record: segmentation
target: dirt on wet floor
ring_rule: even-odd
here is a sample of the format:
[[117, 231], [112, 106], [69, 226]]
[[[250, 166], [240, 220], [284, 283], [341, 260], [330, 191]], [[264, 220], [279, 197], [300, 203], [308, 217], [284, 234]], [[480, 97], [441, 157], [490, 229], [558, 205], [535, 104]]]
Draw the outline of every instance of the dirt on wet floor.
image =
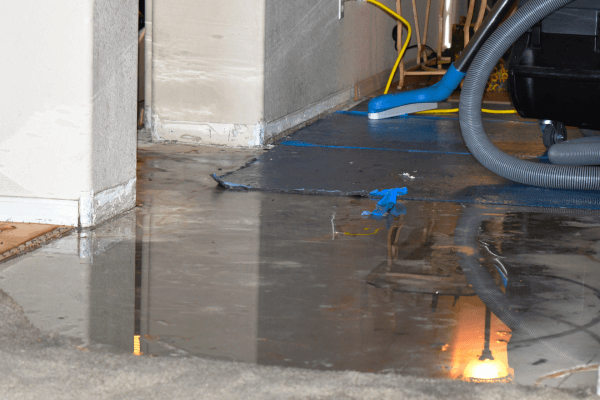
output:
[[[454, 203], [405, 202], [406, 215], [375, 221], [359, 214], [374, 207], [374, 200], [223, 191], [208, 174], [237, 170], [263, 151], [146, 144], [139, 151], [137, 208], [86, 233], [74, 232], [0, 266], [0, 398], [96, 398], [483, 399], [551, 399], [594, 398], [598, 341], [598, 268], [600, 230], [594, 211], [574, 212], [529, 208], [463, 205]], [[475, 296], [478, 288], [462, 270], [465, 256], [479, 258], [497, 292], [491, 300]], [[489, 349], [498, 367], [488, 379], [481, 375], [482, 355]], [[495, 301], [507, 301], [521, 318], [502, 314]]]

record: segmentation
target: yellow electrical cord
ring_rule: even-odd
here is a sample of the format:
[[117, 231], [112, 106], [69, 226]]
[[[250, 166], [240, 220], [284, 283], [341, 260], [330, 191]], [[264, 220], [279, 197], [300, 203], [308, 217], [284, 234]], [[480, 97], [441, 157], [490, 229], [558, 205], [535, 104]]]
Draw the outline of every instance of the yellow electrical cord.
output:
[[[391, 85], [394, 76], [402, 58], [410, 41], [412, 32], [411, 25], [401, 16], [376, 0], [367, 0], [367, 2], [371, 3], [381, 8], [402, 22], [406, 27], [408, 32], [407, 37], [394, 66], [389, 77], [384, 93], [387, 94]], [[398, 37], [400, 33], [400, 29], [398, 35]]]
[[344, 235], [349, 236], [363, 236], [374, 235], [379, 232], [382, 228], [380, 228], [371, 233], [362, 234], [358, 233], [354, 233], [344, 232]]
[[[402, 22], [407, 27], [407, 37], [397, 59], [389, 77], [384, 93], [387, 94], [391, 85], [394, 76], [402, 58], [411, 39], [412, 29], [410, 24], [401, 16], [386, 6], [375, 0], [367, 0], [367, 2], [371, 3], [381, 8]], [[454, 109], [440, 109], [417, 112], [416, 114], [430, 114], [451, 113], [455, 113], [460, 110], [456, 108]], [[511, 114], [516, 113], [516, 110], [500, 110], [482, 109], [482, 112], [493, 114]]]
[[[417, 112], [414, 114], [437, 114], [454, 113], [459, 112], [459, 108], [455, 108], [451, 109], [436, 109]], [[480, 110], [484, 113], [497, 114], [513, 114], [518, 112], [515, 110], [499, 110], [485, 109]]]

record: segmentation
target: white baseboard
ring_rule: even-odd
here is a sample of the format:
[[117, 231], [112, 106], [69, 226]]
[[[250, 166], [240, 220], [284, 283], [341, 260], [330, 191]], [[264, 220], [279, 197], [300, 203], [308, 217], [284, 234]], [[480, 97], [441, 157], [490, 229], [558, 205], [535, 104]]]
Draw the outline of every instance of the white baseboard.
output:
[[[247, 125], [223, 123], [195, 123], [180, 121], [163, 120], [157, 114], [151, 116], [151, 128], [152, 140], [157, 142], [164, 141], [175, 141], [179, 143], [222, 145], [233, 147], [255, 147], [264, 145], [265, 141], [320, 115], [340, 105], [352, 101], [354, 97], [354, 86], [329, 96], [300, 110], [266, 124], [260, 121], [252, 125]], [[153, 112], [150, 108], [147, 112]]]
[[153, 141], [157, 142], [164, 141], [175, 141], [179, 143], [221, 145], [232, 147], [252, 147], [264, 145], [264, 125], [258, 121], [256, 125], [249, 125], [222, 123], [196, 123], [181, 121], [162, 120], [158, 115], [153, 115], [151, 132]]
[[65, 200], [17, 197], [0, 196], [0, 221], [48, 224], [88, 227], [96, 225], [134, 207], [136, 198], [135, 187], [136, 179], [134, 178], [125, 183], [97, 193], [91, 192], [83, 192], [79, 200]]
[[79, 208], [79, 202], [75, 200], [63, 200], [32, 198], [0, 196], [0, 221], [51, 224], [59, 225], [78, 226]]

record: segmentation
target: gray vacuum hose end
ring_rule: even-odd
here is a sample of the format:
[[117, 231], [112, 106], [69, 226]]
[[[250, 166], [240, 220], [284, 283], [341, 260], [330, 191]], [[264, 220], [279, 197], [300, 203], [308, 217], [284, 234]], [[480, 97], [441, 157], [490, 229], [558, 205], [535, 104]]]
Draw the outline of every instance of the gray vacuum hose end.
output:
[[482, 99], [486, 83], [497, 62], [513, 43], [531, 27], [551, 13], [574, 1], [572, 0], [530, 0], [518, 10], [498, 28], [477, 54], [467, 73], [460, 100], [459, 120], [464, 140], [474, 157], [484, 166], [493, 172], [507, 179], [524, 184], [552, 188], [587, 190], [600, 190], [600, 168], [587, 166], [574, 166], [552, 165], [527, 161], [511, 156], [499, 150], [488, 138], [483, 127], [481, 116]]
[[596, 136], [591, 136], [555, 143], [548, 151], [548, 156], [550, 163], [558, 165], [576, 165], [580, 166], [589, 165], [600, 165], [600, 137]]

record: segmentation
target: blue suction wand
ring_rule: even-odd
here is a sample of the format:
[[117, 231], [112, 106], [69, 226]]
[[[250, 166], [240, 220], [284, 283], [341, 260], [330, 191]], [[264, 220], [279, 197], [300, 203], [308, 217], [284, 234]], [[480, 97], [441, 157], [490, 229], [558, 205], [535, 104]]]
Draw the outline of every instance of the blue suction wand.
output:
[[456, 60], [450, 67], [439, 82], [429, 87], [392, 94], [383, 95], [372, 99], [368, 106], [368, 119], [383, 119], [436, 108], [438, 102], [446, 100], [460, 84], [476, 54], [487, 39], [496, 29], [508, 13], [516, 0], [503, 0], [496, 3], [471, 40]]
[[432, 86], [415, 90], [391, 94], [384, 95], [374, 98], [369, 102], [368, 109], [368, 119], [383, 119], [416, 112], [437, 108], [437, 103], [446, 100], [451, 94], [460, 84], [466, 73], [458, 71], [452, 64], [440, 81]]

